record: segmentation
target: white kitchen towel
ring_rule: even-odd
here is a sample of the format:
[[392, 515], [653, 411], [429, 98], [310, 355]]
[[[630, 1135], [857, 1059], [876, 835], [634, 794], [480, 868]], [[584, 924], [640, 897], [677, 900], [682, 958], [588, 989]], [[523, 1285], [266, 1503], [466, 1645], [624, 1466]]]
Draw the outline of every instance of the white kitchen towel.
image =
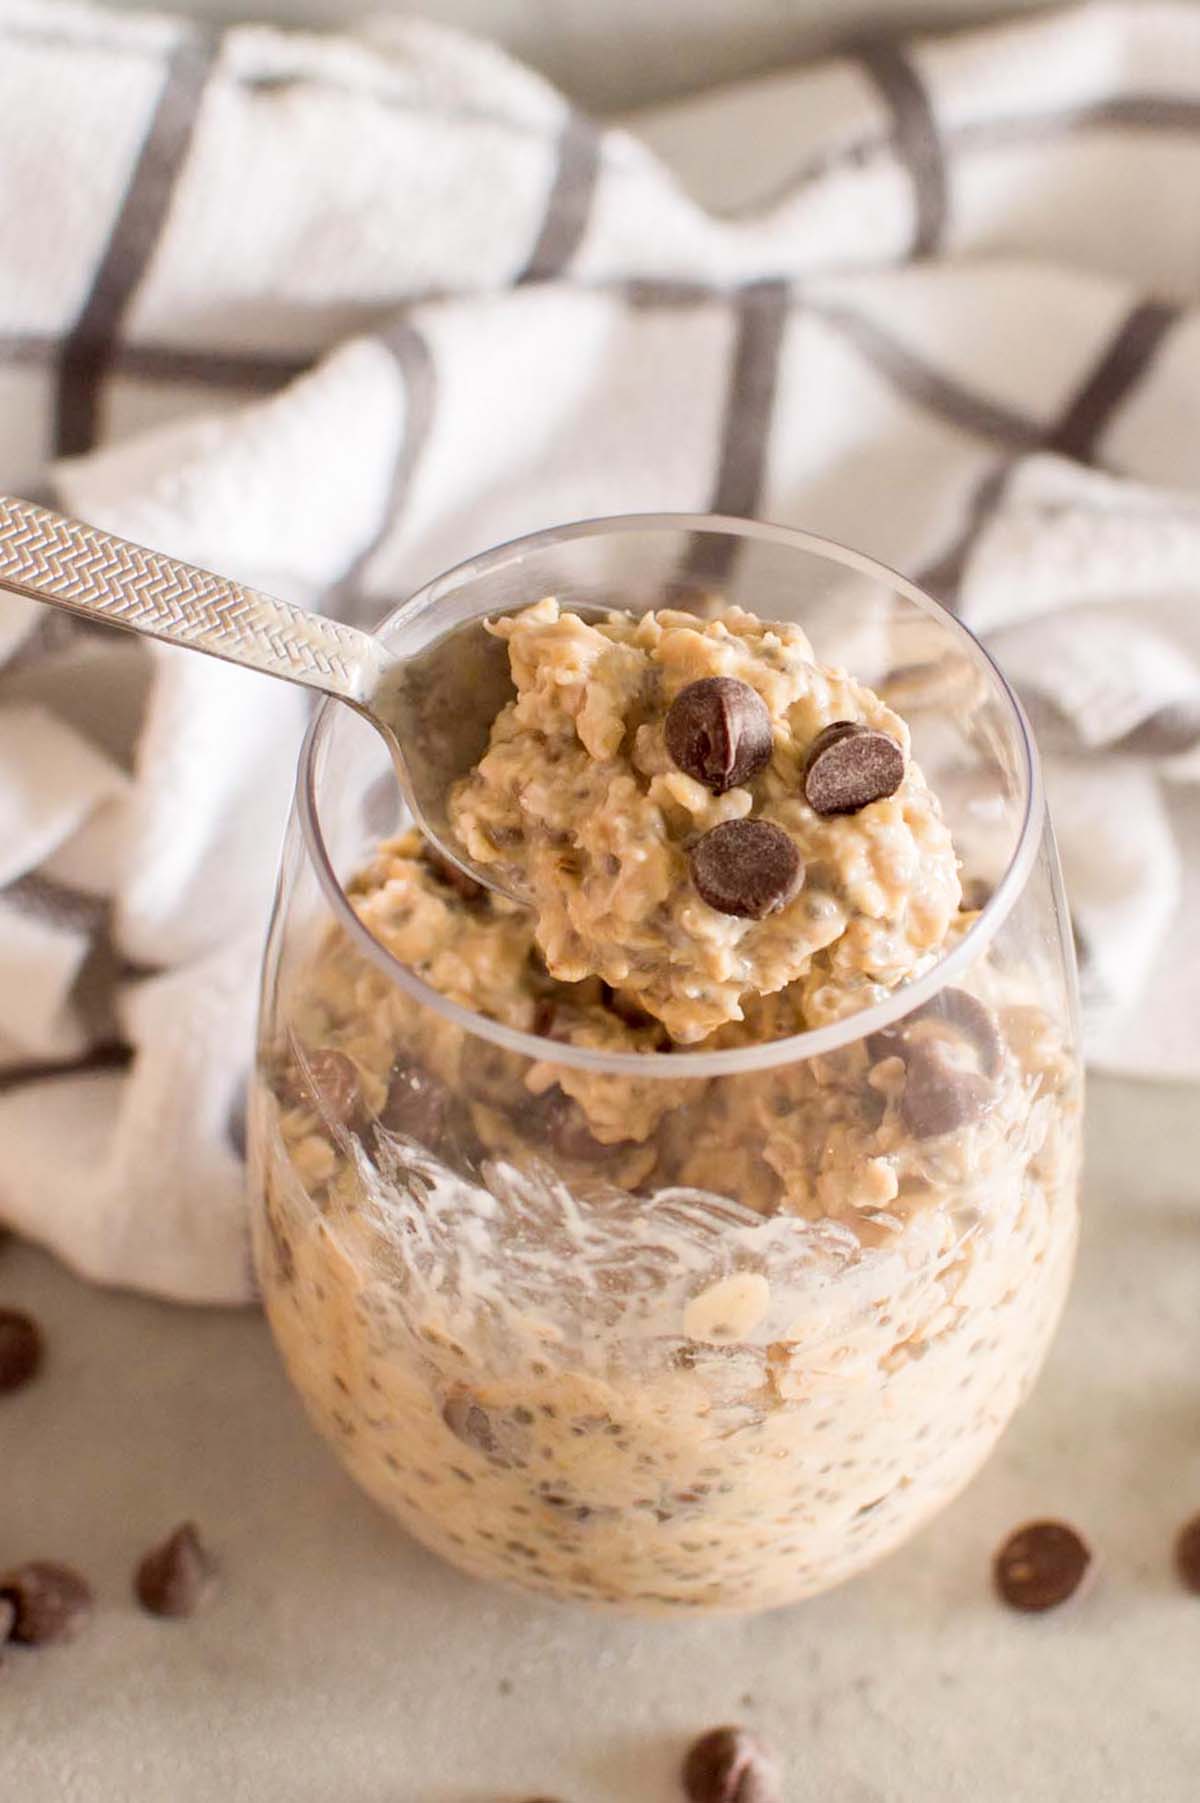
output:
[[[1112, 1069], [1200, 1076], [1200, 956], [1190, 930], [1200, 888], [1200, 7], [1108, 4], [908, 46], [875, 42], [816, 68], [784, 72], [605, 127], [583, 118], [541, 80], [483, 44], [416, 22], [383, 21], [334, 38], [239, 26], [213, 36], [169, 19], [0, 0], [0, 481], [137, 539], [366, 624], [439, 568], [503, 538], [569, 518], [621, 510], [712, 509], [794, 522], [859, 546], [926, 582], [986, 638], [1021, 685], [1043, 736], [1083, 963], [1092, 1058]], [[234, 1300], [250, 1292], [239, 1124], [262, 935], [305, 702], [297, 691], [0, 597], [0, 1213], [93, 1277], [195, 1300]]]

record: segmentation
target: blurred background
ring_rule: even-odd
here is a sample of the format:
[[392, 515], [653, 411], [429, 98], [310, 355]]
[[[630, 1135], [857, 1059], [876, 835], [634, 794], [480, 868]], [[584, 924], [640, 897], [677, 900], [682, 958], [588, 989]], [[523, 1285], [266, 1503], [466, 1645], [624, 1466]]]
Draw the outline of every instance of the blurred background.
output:
[[369, 13], [417, 16], [487, 36], [553, 80], [582, 105], [605, 113], [670, 97], [816, 55], [851, 38], [882, 28], [899, 31], [937, 29], [1047, 8], [1051, 0], [1015, 0], [1002, 7], [989, 0], [928, 0], [921, 6], [906, 0], [721, 0], [455, 0], [377, 0], [373, 6], [350, 5], [347, 0], [257, 0], [252, 8], [242, 0], [186, 0], [176, 11], [223, 23], [253, 16], [272, 23], [328, 30]]

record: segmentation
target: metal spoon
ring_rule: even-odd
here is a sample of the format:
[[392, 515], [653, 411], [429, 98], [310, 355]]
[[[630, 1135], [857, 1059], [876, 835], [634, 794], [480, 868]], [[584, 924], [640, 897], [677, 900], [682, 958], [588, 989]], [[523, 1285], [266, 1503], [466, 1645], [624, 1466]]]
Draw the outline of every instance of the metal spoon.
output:
[[0, 588], [306, 686], [350, 704], [379, 731], [388, 747], [402, 792], [418, 827], [450, 861], [489, 888], [505, 891], [495, 872], [470, 860], [448, 824], [447, 801], [452, 784], [472, 768], [486, 747], [492, 720], [513, 694], [505, 644], [483, 630], [483, 615], [459, 625], [414, 656], [398, 659], [376, 637], [20, 499], [0, 496]]

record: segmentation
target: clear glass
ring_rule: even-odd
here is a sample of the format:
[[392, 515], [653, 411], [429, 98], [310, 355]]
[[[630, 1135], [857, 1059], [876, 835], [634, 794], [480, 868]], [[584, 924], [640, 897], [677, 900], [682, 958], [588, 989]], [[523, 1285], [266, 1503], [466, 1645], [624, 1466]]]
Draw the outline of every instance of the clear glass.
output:
[[[717, 609], [728, 603], [806, 627], [818, 654], [880, 691], [911, 724], [915, 752], [957, 836], [969, 909], [942, 956], [905, 989], [817, 1030], [740, 1049], [608, 1054], [505, 1027], [441, 997], [367, 931], [354, 912], [354, 877], [404, 821], [382, 744], [348, 709], [325, 706], [304, 749], [267, 956], [252, 1124], [256, 1255], [266, 1309], [290, 1375], [316, 1424], [360, 1483], [419, 1539], [469, 1573], [591, 1603], [643, 1610], [749, 1611], [784, 1604], [835, 1584], [895, 1547], [959, 1491], [986, 1457], [1037, 1374], [1065, 1297], [1076, 1237], [1081, 1095], [1071, 941], [1036, 762], [1019, 704], [965, 628], [907, 583], [861, 556], [793, 531], [732, 520], [638, 516], [565, 528], [503, 547], [437, 580], [381, 628], [388, 643], [413, 651], [482, 602], [498, 613], [555, 593], [565, 605]], [[630, 1127], [620, 1145], [601, 1145], [586, 1128], [596, 1101]], [[919, 1094], [919, 1045], [941, 1045]], [[974, 1111], [959, 1108], [963, 1085], [986, 1097]]]

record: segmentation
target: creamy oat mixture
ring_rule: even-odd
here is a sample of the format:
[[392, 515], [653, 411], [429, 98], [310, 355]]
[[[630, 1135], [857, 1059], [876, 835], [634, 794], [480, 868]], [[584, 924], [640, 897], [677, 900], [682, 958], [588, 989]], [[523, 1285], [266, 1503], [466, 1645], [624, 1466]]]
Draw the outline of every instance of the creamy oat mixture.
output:
[[[508, 641], [517, 697], [497, 720], [488, 752], [452, 798], [451, 818], [473, 859], [516, 877], [532, 896], [539, 944], [551, 974], [568, 982], [593, 974], [637, 997], [679, 1043], [694, 1043], [741, 1014], [745, 996], [773, 994], [816, 969], [830, 993], [849, 991], [845, 1009], [863, 1005], [865, 985], [889, 989], [914, 974], [941, 946], [960, 899], [957, 864], [947, 829], [915, 763], [906, 758], [896, 791], [854, 814], [816, 812], [805, 795], [804, 762], [821, 732], [842, 721], [866, 725], [908, 752], [908, 730], [896, 714], [844, 672], [821, 667], [799, 626], [766, 624], [736, 609], [713, 621], [669, 611], [586, 622], [549, 599], [494, 627]], [[751, 817], [782, 829], [798, 852], [805, 878], [796, 893], [758, 919], [708, 904], [695, 882], [689, 848], [712, 828]], [[688, 686], [718, 678], [745, 688], [761, 703], [763, 765], [718, 792], [681, 766], [667, 743], [672, 704]]]
[[[587, 626], [545, 602], [507, 623], [519, 696], [456, 802], [464, 836], [527, 881], [537, 915], [473, 886], [407, 835], [380, 847], [350, 892], [373, 936], [435, 989], [476, 1013], [542, 1037], [542, 1057], [514, 1054], [422, 1007], [335, 929], [284, 986], [255, 1101], [260, 1181], [259, 1264], [269, 1316], [290, 1371], [315, 1420], [362, 1483], [422, 1540], [469, 1571], [580, 1599], [646, 1609], [765, 1608], [821, 1589], [881, 1555], [956, 1492], [982, 1461], [1035, 1375], [1063, 1299], [1074, 1247], [1080, 1103], [1064, 1023], [1029, 973], [980, 959], [966, 980], [896, 1027], [824, 1057], [749, 1075], [698, 1080], [675, 1045], [740, 1046], [791, 1034], [868, 1004], [925, 965], [967, 927], [950, 840], [895, 714], [842, 674], [818, 669], [801, 634], [735, 614], [710, 624], [673, 614]], [[560, 1045], [671, 1054], [665, 1077], [576, 1070], [555, 1059]], [[704, 835], [725, 821], [765, 821], [799, 848], [801, 877], [770, 837], [696, 863]]]

